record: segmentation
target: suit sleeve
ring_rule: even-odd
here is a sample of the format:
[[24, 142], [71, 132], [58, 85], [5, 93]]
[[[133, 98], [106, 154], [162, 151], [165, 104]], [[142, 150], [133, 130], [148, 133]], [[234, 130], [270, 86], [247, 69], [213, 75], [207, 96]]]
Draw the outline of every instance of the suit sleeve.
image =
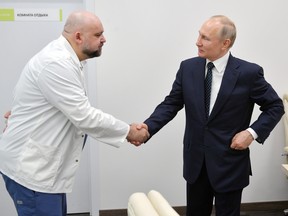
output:
[[180, 68], [177, 73], [176, 78], [172, 86], [172, 88], [169, 94], [165, 97], [164, 101], [159, 104], [149, 118], [144, 121], [144, 123], [148, 125], [150, 136], [150, 138], [177, 115], [178, 111], [180, 111], [183, 107], [184, 106], [182, 90], [182, 70], [180, 65]]
[[284, 113], [284, 108], [283, 103], [281, 99], [271, 85], [265, 80], [263, 70], [260, 66], [255, 79], [254, 86], [252, 87], [251, 96], [253, 102], [259, 105], [261, 113], [258, 118], [250, 127], [258, 134], [258, 138], [256, 140], [260, 143], [264, 143], [264, 142], [270, 134], [281, 118]]

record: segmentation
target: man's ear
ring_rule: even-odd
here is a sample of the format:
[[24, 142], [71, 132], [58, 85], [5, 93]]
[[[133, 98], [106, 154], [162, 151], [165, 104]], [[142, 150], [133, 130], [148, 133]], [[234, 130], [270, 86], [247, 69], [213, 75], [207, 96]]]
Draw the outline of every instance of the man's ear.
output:
[[80, 32], [75, 32], [74, 37], [75, 35], [75, 39], [77, 43], [81, 43], [82, 41], [82, 37]]
[[228, 49], [229, 48], [231, 44], [231, 40], [229, 39], [225, 39], [223, 43], [223, 48]]

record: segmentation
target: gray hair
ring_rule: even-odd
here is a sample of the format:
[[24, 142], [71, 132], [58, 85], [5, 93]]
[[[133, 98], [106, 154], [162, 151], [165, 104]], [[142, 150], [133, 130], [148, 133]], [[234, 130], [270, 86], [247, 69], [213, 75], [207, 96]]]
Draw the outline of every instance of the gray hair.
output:
[[236, 27], [234, 23], [227, 17], [223, 15], [217, 15], [213, 16], [209, 19], [215, 19], [220, 22], [223, 26], [223, 27], [220, 32], [220, 37], [223, 39], [230, 39], [231, 42], [230, 47], [232, 47], [235, 41], [236, 37]]

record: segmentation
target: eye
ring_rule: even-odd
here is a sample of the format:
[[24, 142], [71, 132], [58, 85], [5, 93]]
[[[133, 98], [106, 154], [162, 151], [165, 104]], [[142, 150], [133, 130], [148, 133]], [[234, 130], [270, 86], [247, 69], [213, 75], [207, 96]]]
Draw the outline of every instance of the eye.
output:
[[95, 37], [99, 38], [99, 37], [103, 36], [103, 32], [98, 32], [100, 33], [96, 33], [95, 36]]
[[207, 36], [203, 35], [202, 38], [204, 40], [210, 41], [208, 40], [210, 40]]
[[201, 38], [203, 40], [210, 40], [206, 35], [199, 33], [199, 38]]

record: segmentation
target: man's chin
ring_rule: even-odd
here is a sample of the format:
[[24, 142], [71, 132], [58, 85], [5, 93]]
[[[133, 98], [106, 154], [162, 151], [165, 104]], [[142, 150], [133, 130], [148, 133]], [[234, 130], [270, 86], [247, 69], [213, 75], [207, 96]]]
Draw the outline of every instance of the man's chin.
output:
[[96, 57], [100, 57], [102, 53], [102, 51], [96, 53]]
[[204, 53], [200, 51], [198, 51], [198, 56], [204, 58], [205, 58]]
[[98, 51], [94, 52], [89, 54], [89, 58], [100, 57], [102, 53], [100, 50], [100, 52]]

